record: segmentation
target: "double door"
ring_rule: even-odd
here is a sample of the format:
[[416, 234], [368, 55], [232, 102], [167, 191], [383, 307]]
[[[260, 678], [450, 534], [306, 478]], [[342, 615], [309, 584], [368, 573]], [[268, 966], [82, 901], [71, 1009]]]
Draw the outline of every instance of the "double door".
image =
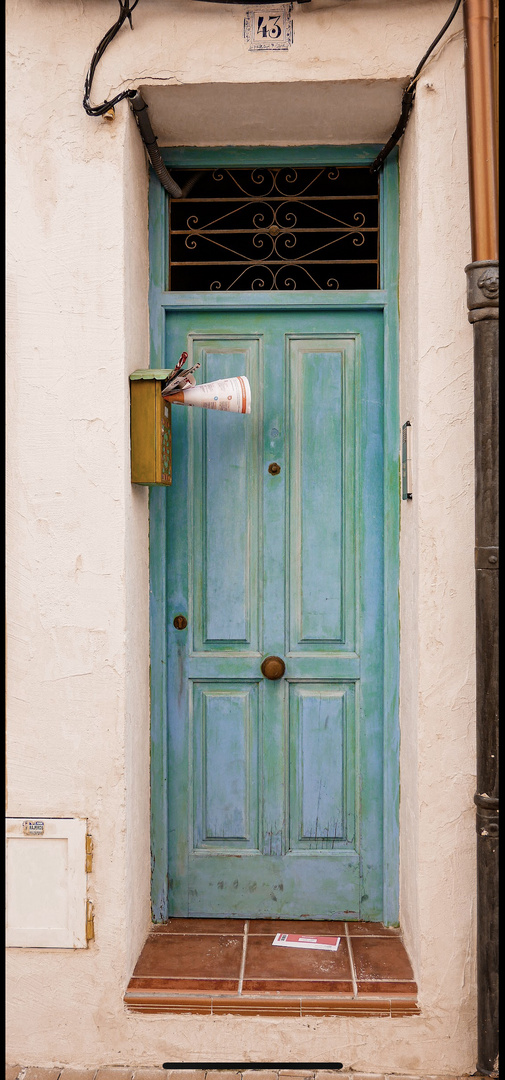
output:
[[166, 493], [167, 546], [165, 563], [167, 768], [168, 914], [178, 916], [380, 919], [383, 911], [384, 593], [384, 337], [382, 311], [373, 309], [245, 310], [174, 311], [167, 317], [165, 354], [168, 366], [186, 349], [192, 363], [201, 363], [198, 382], [245, 373], [252, 388], [252, 413], [244, 416], [176, 405], [172, 407], [173, 483]]

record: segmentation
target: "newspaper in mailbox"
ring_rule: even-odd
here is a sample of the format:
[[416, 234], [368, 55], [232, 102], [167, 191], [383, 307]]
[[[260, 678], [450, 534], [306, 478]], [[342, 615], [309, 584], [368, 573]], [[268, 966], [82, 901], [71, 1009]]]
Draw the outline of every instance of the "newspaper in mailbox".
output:
[[197, 385], [193, 373], [200, 365], [195, 365], [186, 372], [181, 371], [188, 354], [183, 353], [171, 376], [167, 380], [162, 390], [162, 395], [168, 402], [223, 411], [247, 414], [251, 413], [251, 393], [248, 379], [244, 375], [216, 380], [208, 383]]

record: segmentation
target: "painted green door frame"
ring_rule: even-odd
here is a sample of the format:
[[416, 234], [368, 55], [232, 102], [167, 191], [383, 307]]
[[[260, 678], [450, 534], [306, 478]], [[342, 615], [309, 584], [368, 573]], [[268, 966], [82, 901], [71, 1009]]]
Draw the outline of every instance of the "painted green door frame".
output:
[[[170, 293], [165, 289], [166, 249], [168, 238], [168, 197], [154, 176], [150, 186], [150, 265], [151, 367], [170, 367], [170, 359], [164, 356], [166, 313], [236, 311], [327, 311], [342, 309], [381, 310], [384, 318], [384, 615], [384, 703], [383, 799], [384, 849], [383, 922], [398, 922], [398, 863], [399, 741], [398, 718], [399, 645], [398, 576], [399, 498], [398, 329], [398, 171], [396, 155], [390, 155], [381, 177], [380, 220], [381, 289], [372, 291], [239, 293]], [[150, 489], [151, 631], [151, 799], [152, 921], [165, 922], [168, 916], [168, 820], [167, 791], [168, 769], [166, 704], [167, 698], [167, 666], [165, 554], [170, 540], [170, 524], [166, 512], [166, 492], [161, 488]], [[173, 148], [163, 153], [169, 167], [209, 168], [213, 166], [364, 165], [372, 161], [380, 147], [371, 145], [358, 147], [220, 148]]]

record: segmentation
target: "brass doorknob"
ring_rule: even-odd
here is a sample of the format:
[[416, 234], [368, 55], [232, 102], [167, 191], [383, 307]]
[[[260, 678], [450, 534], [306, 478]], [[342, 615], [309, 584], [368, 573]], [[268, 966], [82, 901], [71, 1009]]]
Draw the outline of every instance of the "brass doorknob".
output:
[[279, 656], [268, 656], [263, 661], [261, 665], [261, 673], [267, 678], [271, 680], [276, 680], [282, 677], [285, 671], [285, 663]]

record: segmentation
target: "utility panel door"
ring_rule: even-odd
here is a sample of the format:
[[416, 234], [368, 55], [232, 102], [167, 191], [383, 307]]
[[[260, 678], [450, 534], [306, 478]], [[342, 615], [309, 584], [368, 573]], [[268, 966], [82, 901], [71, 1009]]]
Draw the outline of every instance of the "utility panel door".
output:
[[[168, 756], [169, 914], [179, 916], [381, 919], [382, 910], [383, 583], [383, 313], [352, 308], [328, 311], [262, 311], [173, 313], [168, 317], [166, 357], [171, 364], [186, 349], [191, 364], [200, 362], [199, 382], [245, 373], [252, 389], [252, 415], [234, 415], [178, 405], [172, 406], [173, 484], [167, 492]], [[284, 660], [285, 674], [274, 681], [263, 676], [260, 664], [271, 654]], [[184, 630], [173, 625], [179, 614], [188, 620]]]

